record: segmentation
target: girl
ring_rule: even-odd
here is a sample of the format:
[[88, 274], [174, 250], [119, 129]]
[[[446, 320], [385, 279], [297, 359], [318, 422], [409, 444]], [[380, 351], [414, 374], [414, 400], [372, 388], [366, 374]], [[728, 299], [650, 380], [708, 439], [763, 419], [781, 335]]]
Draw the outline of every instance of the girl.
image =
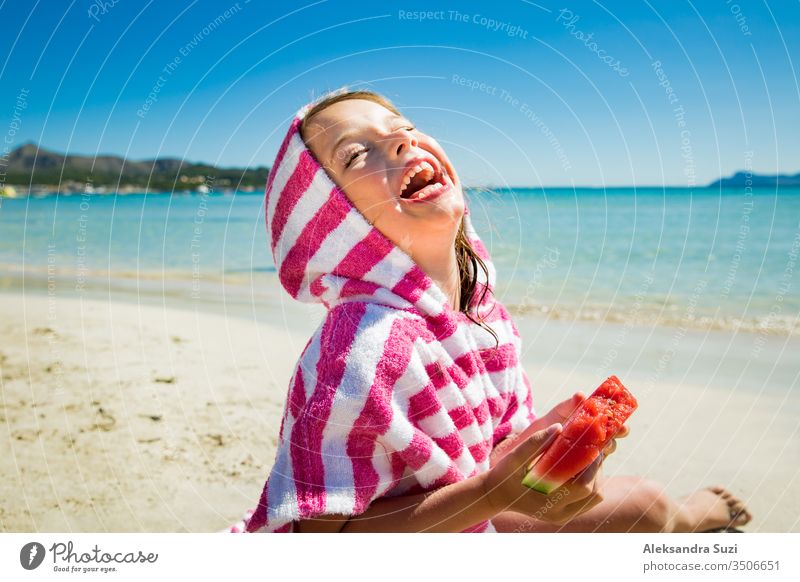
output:
[[418, 129], [385, 98], [372, 92], [341, 89], [301, 108], [293, 120], [271, 170], [266, 189], [266, 218], [269, 241], [282, 286], [297, 300], [325, 304], [327, 316], [303, 349], [290, 382], [277, 453], [257, 507], [228, 531], [263, 532], [439, 531], [444, 532], [547, 531], [691, 531], [745, 524], [751, 518], [741, 501], [722, 488], [706, 489], [675, 502], [656, 484], [640, 478], [601, 478], [601, 461], [617, 447], [614, 441], [593, 464], [556, 493], [546, 497], [520, 484], [528, 464], [550, 441], [585, 395], [577, 393], [540, 417], [535, 413], [529, 380], [519, 361], [521, 342], [517, 328], [501, 303], [494, 298], [495, 270], [487, 250], [473, 228], [458, 175], [438, 142]]

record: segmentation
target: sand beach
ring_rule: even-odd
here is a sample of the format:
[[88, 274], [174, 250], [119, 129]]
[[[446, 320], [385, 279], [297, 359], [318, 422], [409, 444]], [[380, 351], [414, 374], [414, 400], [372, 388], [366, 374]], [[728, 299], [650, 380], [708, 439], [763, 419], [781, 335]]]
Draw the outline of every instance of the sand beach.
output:
[[[3, 403], [3, 482], [0, 488], [0, 526], [5, 531], [210, 532], [238, 520], [257, 499], [273, 458], [289, 379], [296, 359], [324, 313], [319, 309], [287, 302], [247, 309], [117, 293], [53, 294], [44, 289], [7, 289], [0, 293], [0, 366]], [[605, 323], [556, 321], [522, 316], [516, 319], [523, 339], [523, 359], [533, 385], [535, 406], [540, 414], [574, 390], [591, 391], [607, 373], [617, 373], [639, 396], [640, 409], [630, 422], [631, 433], [605, 465], [605, 474], [642, 474], [663, 482], [671, 494], [680, 495], [709, 484], [725, 484], [748, 501], [754, 517], [747, 532], [800, 532], [800, 501], [794, 493], [800, 484], [800, 442], [797, 419], [800, 408], [796, 355], [800, 342], [796, 337], [766, 337], [766, 347], [749, 360], [756, 334], [639, 327]]]

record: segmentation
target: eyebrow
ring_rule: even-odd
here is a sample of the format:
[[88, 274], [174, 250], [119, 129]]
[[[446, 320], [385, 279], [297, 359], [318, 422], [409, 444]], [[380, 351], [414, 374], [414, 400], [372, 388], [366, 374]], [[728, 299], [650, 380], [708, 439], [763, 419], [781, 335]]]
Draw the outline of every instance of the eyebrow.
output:
[[[356, 130], [349, 130], [340, 136], [334, 144], [330, 151], [329, 164], [332, 162], [335, 155], [340, 145], [345, 141], [350, 138], [359, 132]], [[388, 118], [393, 121], [398, 119], [405, 120], [405, 116], [399, 115], [392, 113], [392, 115]]]

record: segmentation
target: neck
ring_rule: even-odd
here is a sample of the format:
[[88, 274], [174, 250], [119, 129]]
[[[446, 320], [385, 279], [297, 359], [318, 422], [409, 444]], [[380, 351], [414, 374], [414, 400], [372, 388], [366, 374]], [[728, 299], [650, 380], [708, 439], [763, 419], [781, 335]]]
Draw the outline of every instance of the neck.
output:
[[420, 267], [439, 287], [445, 295], [450, 305], [457, 312], [459, 308], [460, 294], [460, 276], [455, 249], [455, 242], [454, 238], [446, 244], [432, 244], [425, 248], [425, 253], [414, 254], [414, 259]]

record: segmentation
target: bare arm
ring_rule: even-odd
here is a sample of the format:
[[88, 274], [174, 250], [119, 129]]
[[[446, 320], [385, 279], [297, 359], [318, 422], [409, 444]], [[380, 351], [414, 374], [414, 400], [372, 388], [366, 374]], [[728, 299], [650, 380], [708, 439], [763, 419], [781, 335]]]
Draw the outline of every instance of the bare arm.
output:
[[416, 495], [381, 498], [372, 502], [366, 512], [356, 516], [326, 516], [322, 519], [298, 521], [295, 528], [299, 532], [333, 532], [337, 531], [345, 533], [370, 532], [460, 532], [485, 520], [492, 518], [495, 513], [484, 494], [483, 473], [433, 491]]
[[531, 461], [561, 432], [561, 425], [555, 424], [544, 430], [534, 432], [532, 427], [513, 439], [496, 458], [488, 471], [429, 492], [417, 495], [382, 498], [373, 501], [365, 512], [357, 516], [327, 516], [323, 519], [296, 522], [296, 532], [460, 532], [504, 512], [510, 511], [556, 523], [563, 523], [599, 503], [603, 499], [596, 490], [595, 478], [602, 459], [602, 455], [579, 475], [563, 486], [564, 493], [559, 496], [545, 496], [523, 485], [521, 481], [529, 469]]

